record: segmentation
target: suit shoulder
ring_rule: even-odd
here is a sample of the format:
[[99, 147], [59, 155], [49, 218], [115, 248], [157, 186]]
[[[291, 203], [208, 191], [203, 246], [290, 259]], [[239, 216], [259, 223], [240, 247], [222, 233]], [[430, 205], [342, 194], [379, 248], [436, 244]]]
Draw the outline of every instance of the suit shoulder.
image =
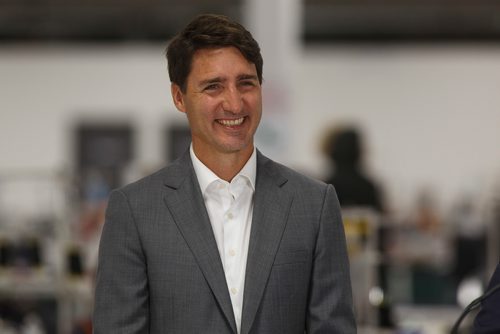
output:
[[174, 162], [162, 168], [153, 173], [143, 177], [135, 181], [114, 190], [121, 193], [130, 199], [135, 198], [146, 200], [148, 200], [154, 197], [158, 197], [165, 187], [167, 179], [172, 179], [179, 180], [183, 179], [186, 174], [185, 169], [181, 168], [176, 162]]
[[188, 175], [188, 171], [192, 166], [189, 155], [189, 151], [187, 151], [177, 159], [166, 166], [153, 173], [120, 188], [118, 190], [126, 194], [140, 193], [145, 191], [152, 192], [159, 190], [166, 184], [167, 180], [177, 180], [175, 181], [183, 180], [186, 175]]
[[162, 184], [162, 174], [167, 173], [168, 167], [165, 167], [155, 172], [130, 183], [116, 189], [118, 191], [128, 195], [143, 191], [145, 189], [150, 191], [156, 187]]

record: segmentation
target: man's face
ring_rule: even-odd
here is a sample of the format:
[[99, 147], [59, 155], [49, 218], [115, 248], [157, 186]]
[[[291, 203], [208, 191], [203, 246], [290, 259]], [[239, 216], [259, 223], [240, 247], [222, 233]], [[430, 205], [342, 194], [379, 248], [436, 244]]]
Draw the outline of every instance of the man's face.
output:
[[172, 83], [172, 94], [175, 105], [182, 112], [187, 113], [192, 135], [193, 147], [198, 157], [208, 154], [241, 152], [250, 155], [253, 150], [253, 137], [261, 118], [262, 104], [261, 86], [258, 79], [255, 65], [247, 61], [238, 49], [233, 47], [223, 47], [215, 49], [200, 49], [194, 54], [190, 73], [187, 79], [186, 91], [182, 92], [178, 85]]

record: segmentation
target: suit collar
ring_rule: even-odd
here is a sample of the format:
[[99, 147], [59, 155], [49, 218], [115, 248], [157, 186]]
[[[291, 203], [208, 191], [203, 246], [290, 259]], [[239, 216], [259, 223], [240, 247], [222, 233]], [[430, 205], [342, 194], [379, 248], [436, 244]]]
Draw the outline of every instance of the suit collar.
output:
[[241, 334], [246, 334], [250, 332], [253, 323], [263, 296], [276, 254], [287, 222], [290, 209], [293, 199], [293, 192], [286, 187], [287, 179], [280, 171], [279, 165], [259, 153], [258, 158], [256, 188], [254, 199], [254, 208], [252, 225], [249, 246], [246, 273], [241, 330]]
[[257, 170], [258, 176], [263, 177], [263, 181], [269, 181], [279, 187], [283, 186], [288, 180], [281, 172], [279, 169], [279, 164], [278, 164], [265, 156], [257, 149]]
[[186, 152], [166, 168], [164, 174], [164, 184], [168, 187], [173, 189], [177, 189], [181, 186], [185, 179], [193, 173], [193, 168], [191, 160], [189, 155], [189, 151]]
[[[166, 170], [164, 180], [164, 184], [168, 187], [175, 189], [179, 188], [185, 178], [195, 176], [194, 169], [189, 150], [187, 150], [184, 154], [172, 163]], [[275, 163], [260, 153], [260, 150], [255, 150], [257, 161], [257, 172], [262, 171], [267, 173], [276, 178], [274, 180], [278, 186], [284, 184], [287, 180], [273, 168]], [[257, 180], [254, 181], [250, 171], [248, 177], [252, 179], [254, 187]]]
[[171, 213], [180, 232], [188, 245], [217, 301], [231, 328], [236, 334], [236, 325], [222, 263], [198, 182], [196, 178], [188, 150], [186, 153], [168, 167], [165, 173], [164, 182], [167, 188], [167, 192], [164, 198], [165, 203]]

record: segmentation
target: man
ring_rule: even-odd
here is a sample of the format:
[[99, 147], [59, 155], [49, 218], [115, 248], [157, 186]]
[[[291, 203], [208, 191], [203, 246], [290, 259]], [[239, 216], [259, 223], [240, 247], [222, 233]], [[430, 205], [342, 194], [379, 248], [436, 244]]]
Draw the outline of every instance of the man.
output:
[[215, 333], [296, 334], [311, 333], [355, 333], [348, 262], [344, 235], [337, 198], [332, 187], [306, 178], [266, 158], [254, 148], [253, 138], [261, 117], [262, 105], [261, 87], [263, 62], [258, 44], [244, 27], [223, 16], [203, 15], [196, 18], [170, 42], [167, 52], [172, 97], [176, 108], [187, 115], [192, 135], [192, 143], [189, 151], [165, 169], [116, 191], [111, 194], [100, 245], [94, 317], [94, 333]]
[[[477, 315], [474, 322], [473, 330], [473, 334], [489, 334], [500, 333], [500, 291], [496, 291], [482, 302], [481, 309]], [[499, 263], [490, 281], [487, 291], [489, 291], [495, 287], [500, 284], [500, 263]]]

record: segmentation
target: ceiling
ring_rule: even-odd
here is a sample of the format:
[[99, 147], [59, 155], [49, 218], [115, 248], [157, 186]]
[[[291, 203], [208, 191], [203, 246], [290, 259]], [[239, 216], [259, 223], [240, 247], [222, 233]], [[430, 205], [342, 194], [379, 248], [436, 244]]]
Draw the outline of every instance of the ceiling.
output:
[[164, 0], [0, 0], [0, 40], [89, 40], [93, 41], [128, 40], [149, 40], [166, 39], [172, 36], [179, 30], [191, 19], [198, 14], [206, 12], [224, 14], [237, 19], [241, 17], [239, 0], [219, 0], [215, 1], [201, 0], [168, 1]]
[[[182, 28], [191, 18], [200, 13], [207, 12], [224, 14], [240, 20], [244, 17], [243, 8], [244, 0], [0, 0], [0, 41], [102, 41], [143, 40], [166, 40]], [[302, 35], [305, 42], [328, 43], [343, 41], [367, 41], [476, 40], [500, 41], [500, 0], [303, 0]]]

